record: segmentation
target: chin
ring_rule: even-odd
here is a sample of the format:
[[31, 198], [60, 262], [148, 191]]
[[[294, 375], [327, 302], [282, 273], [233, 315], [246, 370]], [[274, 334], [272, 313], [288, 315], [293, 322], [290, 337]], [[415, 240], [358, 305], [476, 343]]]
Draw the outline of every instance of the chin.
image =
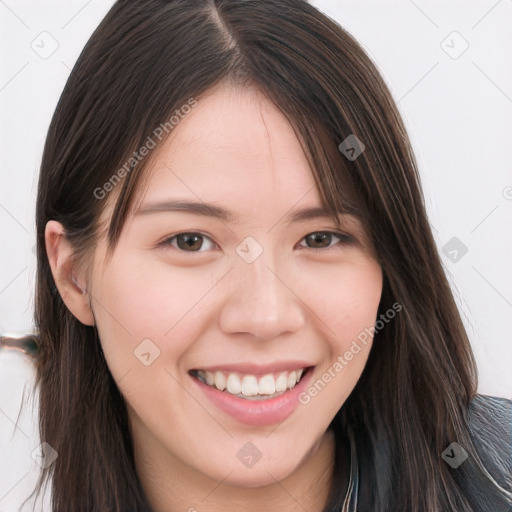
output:
[[[282, 481], [291, 475], [296, 469], [295, 467], [284, 467], [266, 466], [262, 465], [258, 468], [254, 467], [233, 470], [231, 474], [223, 482], [223, 484], [235, 487], [254, 489], [264, 487], [275, 484], [278, 481]], [[225, 476], [224, 475], [219, 478], [221, 482]]]

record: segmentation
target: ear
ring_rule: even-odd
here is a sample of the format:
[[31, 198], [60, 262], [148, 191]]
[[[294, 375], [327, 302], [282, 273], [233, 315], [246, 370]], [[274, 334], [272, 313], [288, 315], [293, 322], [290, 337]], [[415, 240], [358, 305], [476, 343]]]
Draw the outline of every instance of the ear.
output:
[[71, 312], [81, 323], [91, 326], [95, 324], [93, 313], [90, 304], [89, 296], [86, 289], [85, 276], [78, 275], [76, 265], [73, 259], [73, 248], [66, 235], [64, 228], [61, 223], [52, 220], [47, 223], [45, 230], [45, 239], [46, 249], [52, 273], [55, 283], [64, 303]]

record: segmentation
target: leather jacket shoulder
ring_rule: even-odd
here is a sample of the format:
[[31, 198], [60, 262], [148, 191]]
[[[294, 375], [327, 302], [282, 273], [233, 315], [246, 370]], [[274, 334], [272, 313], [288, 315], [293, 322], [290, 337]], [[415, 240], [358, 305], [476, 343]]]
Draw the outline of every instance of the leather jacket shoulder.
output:
[[465, 491], [466, 496], [476, 512], [512, 512], [512, 500], [508, 503], [499, 497], [496, 488], [495, 482], [512, 495], [512, 401], [507, 399], [483, 395], [475, 395], [470, 403], [467, 418], [471, 435], [479, 456], [484, 465], [484, 469], [477, 465], [470, 453], [467, 458], [454, 472], [454, 477]]
[[[467, 424], [478, 455], [484, 467], [478, 465], [471, 450], [464, 451], [459, 463], [450, 464], [449, 470], [470, 504], [472, 512], [512, 512], [512, 401], [508, 399], [476, 394], [472, 399], [466, 415]], [[374, 491], [372, 483], [363, 478], [359, 483], [357, 503], [345, 510], [361, 512], [373, 512], [372, 497]], [[449, 460], [446, 455], [456, 456], [449, 446], [443, 454], [444, 461], [440, 458], [440, 464]], [[501, 496], [504, 489], [509, 495], [509, 501]], [[456, 510], [444, 511], [441, 512], [461, 512]], [[460, 450], [460, 444], [455, 450]]]

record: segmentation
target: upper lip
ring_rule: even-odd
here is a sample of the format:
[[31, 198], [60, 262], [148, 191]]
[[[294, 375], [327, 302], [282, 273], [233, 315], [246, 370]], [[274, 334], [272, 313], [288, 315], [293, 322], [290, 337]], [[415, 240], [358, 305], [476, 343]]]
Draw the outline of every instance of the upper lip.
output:
[[226, 363], [214, 365], [207, 365], [194, 368], [194, 370], [203, 370], [213, 372], [218, 371], [222, 371], [230, 373], [238, 372], [239, 373], [255, 375], [263, 375], [271, 373], [275, 373], [285, 371], [290, 371], [315, 366], [311, 363], [306, 361], [292, 360], [287, 361], [281, 361], [262, 365], [248, 362], [235, 363], [231, 364]]

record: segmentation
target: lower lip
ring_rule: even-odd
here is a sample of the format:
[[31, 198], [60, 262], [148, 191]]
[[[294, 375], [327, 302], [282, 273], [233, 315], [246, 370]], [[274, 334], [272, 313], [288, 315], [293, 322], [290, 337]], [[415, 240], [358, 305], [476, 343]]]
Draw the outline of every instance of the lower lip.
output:
[[300, 403], [298, 399], [299, 394], [306, 389], [312, 376], [312, 368], [309, 368], [295, 387], [276, 397], [268, 399], [256, 400], [244, 399], [219, 390], [202, 382], [195, 377], [191, 376], [192, 380], [196, 383], [209, 400], [213, 402], [215, 405], [238, 421], [245, 424], [259, 426], [272, 425], [284, 421], [297, 407]]

